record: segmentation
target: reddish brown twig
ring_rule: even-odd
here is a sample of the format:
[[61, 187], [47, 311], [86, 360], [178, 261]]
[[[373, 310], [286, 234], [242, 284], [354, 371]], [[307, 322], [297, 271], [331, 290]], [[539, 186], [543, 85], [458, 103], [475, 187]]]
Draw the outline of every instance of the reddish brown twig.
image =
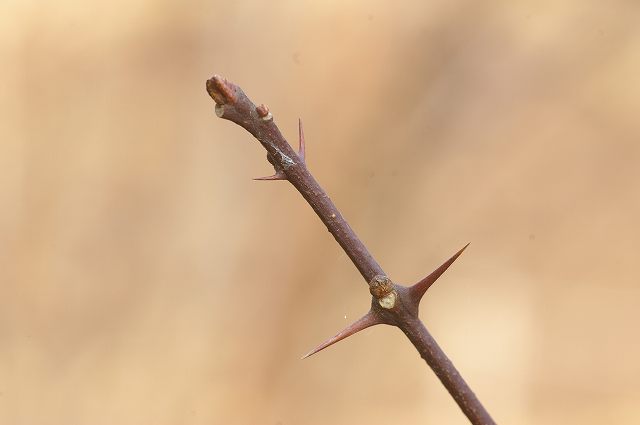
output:
[[299, 125], [300, 146], [298, 154], [294, 151], [275, 125], [271, 112], [263, 105], [256, 107], [238, 86], [218, 76], [213, 76], [206, 84], [207, 91], [216, 103], [215, 111], [217, 116], [231, 121], [243, 127], [257, 139], [267, 151], [267, 158], [274, 167], [276, 174], [259, 180], [288, 180], [301, 194], [314, 210], [357, 268], [368, 284], [372, 299], [370, 311], [360, 319], [304, 356], [307, 357], [365, 328], [379, 324], [393, 325], [402, 330], [447, 389], [472, 424], [485, 425], [494, 424], [493, 420], [423, 324], [418, 317], [419, 302], [427, 290], [463, 252], [467, 245], [424, 279], [412, 286], [405, 287], [392, 282], [353, 231], [332, 202], [307, 169], [304, 156], [304, 138], [301, 121]]

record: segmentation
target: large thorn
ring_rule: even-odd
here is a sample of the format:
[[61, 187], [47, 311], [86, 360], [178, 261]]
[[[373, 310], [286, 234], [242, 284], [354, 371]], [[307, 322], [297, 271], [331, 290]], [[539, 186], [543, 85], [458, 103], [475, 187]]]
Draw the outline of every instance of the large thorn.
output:
[[298, 154], [303, 163], [304, 162], [305, 162], [306, 157], [305, 146], [304, 131], [303, 130], [302, 121], [299, 117], [299, 147]]
[[333, 337], [324, 342], [301, 358], [304, 359], [346, 338], [360, 331], [372, 326], [383, 323], [370, 311], [367, 314], [349, 326]]
[[421, 299], [430, 286], [446, 271], [449, 267], [462, 253], [469, 245], [469, 243], [466, 245], [429, 275], [424, 278], [420, 281], [409, 288], [409, 292], [412, 299], [417, 305]]
[[274, 174], [273, 175], [255, 178], [252, 179], [254, 180], [261, 181], [282, 180], [286, 180], [287, 178], [285, 174], [281, 171], [279, 171]]

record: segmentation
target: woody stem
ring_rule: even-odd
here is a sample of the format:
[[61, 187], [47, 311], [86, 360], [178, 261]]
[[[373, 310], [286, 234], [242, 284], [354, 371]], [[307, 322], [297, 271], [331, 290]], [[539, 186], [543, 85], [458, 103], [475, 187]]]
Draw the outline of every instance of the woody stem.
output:
[[[283, 136], [273, 120], [273, 116], [263, 104], [257, 108], [238, 86], [218, 76], [214, 76], [207, 81], [207, 91], [216, 103], [216, 114], [243, 127], [257, 139], [267, 151], [270, 159], [277, 173], [282, 172], [290, 183], [299, 191], [355, 265], [367, 283], [371, 284], [375, 279], [386, 278], [386, 274], [354, 232], [325, 192], [308, 170], [303, 159], [299, 157]], [[373, 298], [371, 313], [377, 323], [385, 323], [397, 326], [404, 332], [421, 355], [443, 383], [463, 412], [474, 425], [490, 425], [494, 423], [490, 416], [462, 378], [452, 363], [435, 341], [418, 317], [418, 307], [419, 297], [415, 297], [415, 291], [394, 284], [389, 280], [391, 286], [381, 295]], [[388, 299], [390, 291], [395, 295]]]

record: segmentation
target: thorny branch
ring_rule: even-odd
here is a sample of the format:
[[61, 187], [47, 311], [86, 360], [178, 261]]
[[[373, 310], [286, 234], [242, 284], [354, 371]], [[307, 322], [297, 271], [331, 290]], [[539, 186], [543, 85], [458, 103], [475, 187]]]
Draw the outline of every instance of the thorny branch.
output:
[[382, 324], [395, 326], [402, 330], [447, 389], [472, 424], [483, 425], [496, 424], [418, 317], [419, 302], [427, 290], [463, 252], [466, 246], [426, 277], [414, 285], [407, 287], [396, 284], [388, 277], [347, 223], [333, 203], [308, 170], [305, 163], [304, 135], [301, 121], [299, 125], [299, 152], [294, 151], [275, 124], [271, 113], [265, 105], [255, 106], [238, 86], [215, 74], [206, 84], [207, 91], [216, 103], [215, 110], [217, 116], [231, 121], [243, 127], [255, 137], [267, 151], [267, 158], [275, 170], [275, 174], [257, 180], [288, 180], [300, 193], [313, 209], [352, 261], [368, 284], [372, 299], [370, 311], [360, 319], [333, 337], [321, 344], [302, 358], [307, 357], [345, 338], [371, 326]]

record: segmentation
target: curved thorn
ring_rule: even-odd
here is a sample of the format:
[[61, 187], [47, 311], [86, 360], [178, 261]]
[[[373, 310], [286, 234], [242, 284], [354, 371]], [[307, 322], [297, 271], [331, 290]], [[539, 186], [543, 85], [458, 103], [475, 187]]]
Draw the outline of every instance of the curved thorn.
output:
[[302, 357], [301, 359], [304, 359], [358, 332], [372, 326], [383, 323], [370, 311], [368, 313], [358, 320], [347, 327], [336, 335], [321, 344]]
[[302, 123], [302, 121], [299, 117], [299, 147], [298, 154], [300, 158], [304, 163], [305, 161], [306, 154], [305, 149], [305, 144], [304, 133]]
[[287, 180], [286, 176], [283, 172], [279, 171], [274, 174], [273, 175], [255, 178], [253, 178], [253, 180], [260, 181], [282, 180]]
[[440, 266], [430, 274], [424, 278], [420, 281], [409, 288], [411, 297], [414, 302], [418, 303], [427, 290], [449, 267], [462, 253], [469, 245], [469, 242], [461, 249], [449, 259]]

